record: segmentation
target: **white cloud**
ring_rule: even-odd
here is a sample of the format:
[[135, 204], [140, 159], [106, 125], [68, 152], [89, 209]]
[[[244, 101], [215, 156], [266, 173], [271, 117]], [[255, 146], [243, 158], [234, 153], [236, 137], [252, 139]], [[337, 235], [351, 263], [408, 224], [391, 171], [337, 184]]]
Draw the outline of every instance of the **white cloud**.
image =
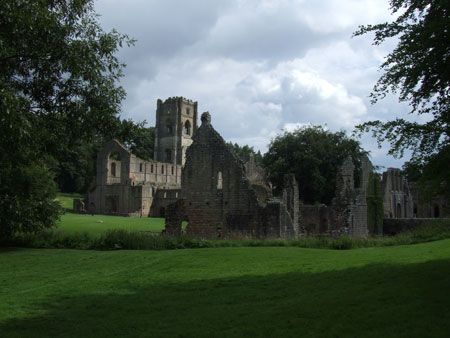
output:
[[[120, 55], [128, 65], [122, 84], [129, 94], [124, 104], [124, 116], [154, 124], [156, 100], [174, 96], [184, 96], [199, 102], [199, 111], [211, 111], [213, 124], [226, 140], [249, 145], [264, 151], [272, 138], [282, 131], [309, 124], [327, 125], [331, 131], [343, 129], [351, 131], [356, 124], [372, 119], [390, 119], [397, 114], [406, 116], [407, 106], [396, 103], [396, 98], [392, 96], [371, 107], [368, 96], [379, 75], [377, 68], [393, 44], [377, 47], [371, 45], [370, 35], [351, 39], [352, 32], [361, 24], [382, 22], [390, 19], [387, 1], [371, 0], [330, 0], [318, 1], [296, 0], [236, 0], [232, 1], [210, 0], [179, 1], [175, 0], [159, 1], [130, 0], [126, 2], [115, 0], [99, 0], [95, 5], [107, 30], [113, 27], [138, 39], [136, 47], [121, 51]], [[374, 150], [374, 163], [396, 163], [375, 147], [373, 140], [365, 136], [363, 145]]]

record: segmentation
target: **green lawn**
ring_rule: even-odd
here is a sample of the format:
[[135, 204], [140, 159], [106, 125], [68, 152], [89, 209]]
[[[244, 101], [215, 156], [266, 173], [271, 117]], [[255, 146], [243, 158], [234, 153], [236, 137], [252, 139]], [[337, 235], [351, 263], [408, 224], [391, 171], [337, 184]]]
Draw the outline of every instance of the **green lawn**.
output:
[[58, 195], [57, 199], [66, 210], [66, 213], [62, 216], [57, 228], [59, 230], [71, 233], [81, 233], [86, 232], [94, 236], [98, 236], [107, 230], [114, 229], [123, 229], [137, 231], [145, 231], [160, 232], [165, 228], [164, 218], [136, 218], [116, 216], [76, 214], [72, 212], [73, 208], [73, 198], [81, 198], [81, 195], [71, 194], [64, 194], [62, 193]]
[[165, 225], [163, 218], [136, 218], [116, 216], [100, 215], [94, 215], [76, 214], [68, 212], [62, 216], [60, 223], [56, 229], [71, 233], [82, 232], [87, 232], [91, 235], [97, 236], [109, 229], [122, 229], [140, 231], [148, 231], [161, 232]]
[[450, 239], [416, 245], [336, 251], [287, 247], [269, 248], [223, 248], [161, 251], [109, 251], [22, 249], [0, 249], [0, 337], [359, 337], [448, 337], [450, 332]]

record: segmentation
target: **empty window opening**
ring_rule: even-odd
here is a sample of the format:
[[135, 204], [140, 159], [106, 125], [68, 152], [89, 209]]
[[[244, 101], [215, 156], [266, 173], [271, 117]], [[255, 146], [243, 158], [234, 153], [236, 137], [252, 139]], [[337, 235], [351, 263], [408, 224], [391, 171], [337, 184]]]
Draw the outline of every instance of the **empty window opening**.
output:
[[165, 215], [165, 208], [163, 207], [161, 207], [159, 211], [160, 217], [164, 217]]
[[190, 115], [190, 108], [186, 108], [186, 114], [189, 115]]
[[139, 170], [141, 173], [143, 170], [143, 163], [140, 163]]
[[117, 163], [113, 162], [111, 164], [111, 175], [114, 177], [116, 177], [116, 164]]
[[217, 189], [222, 189], [222, 173], [223, 172], [219, 171], [217, 177]]
[[186, 135], [190, 135], [191, 133], [191, 125], [189, 120], [187, 120], [184, 125], [184, 132]]
[[166, 123], [166, 131], [168, 135], [172, 135], [173, 127], [172, 129], [172, 124], [170, 120], [167, 120]]
[[435, 205], [434, 208], [434, 218], [439, 218], [440, 216], [440, 209], [438, 205]]
[[398, 218], [402, 218], [402, 208], [400, 203], [398, 203], [397, 206], [396, 210], [397, 214], [396, 217]]
[[172, 175], [174, 175], [174, 165], [173, 167], [172, 165], [171, 170]]
[[154, 167], [152, 163], [151, 165], [151, 173], [155, 172], [154, 171]]
[[161, 173], [164, 174], [164, 165], [162, 165], [161, 168]]

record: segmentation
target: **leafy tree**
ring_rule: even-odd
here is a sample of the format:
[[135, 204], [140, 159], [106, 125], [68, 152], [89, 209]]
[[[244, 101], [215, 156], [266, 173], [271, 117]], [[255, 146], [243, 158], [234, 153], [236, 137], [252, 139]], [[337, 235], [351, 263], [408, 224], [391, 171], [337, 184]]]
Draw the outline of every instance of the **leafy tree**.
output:
[[99, 27], [92, 0], [5, 0], [0, 2], [0, 116], [0, 158], [2, 164], [0, 170], [0, 236], [7, 237], [15, 231], [34, 231], [53, 226], [61, 210], [54, 200], [56, 190], [49, 168], [54, 165], [54, 158], [84, 140], [89, 142], [96, 135], [112, 136], [122, 123], [118, 116], [125, 93], [117, 83], [122, 74], [123, 65], [114, 55], [123, 43], [130, 45], [132, 41], [126, 36], [114, 31], [107, 33]]
[[150, 127], [144, 128], [138, 130], [130, 139], [130, 150], [137, 156], [145, 160], [152, 160], [153, 158], [154, 151], [155, 131], [155, 127]]
[[271, 141], [268, 152], [263, 156], [263, 166], [268, 173], [269, 178], [276, 188], [274, 193], [278, 193], [282, 190], [284, 174], [294, 173], [299, 186], [299, 196], [302, 201], [309, 204], [319, 203], [330, 204], [335, 194], [336, 182], [338, 171], [346, 158], [350, 155], [358, 168], [361, 155], [364, 153], [358, 141], [348, 138], [344, 131], [333, 133], [320, 126], [302, 127], [292, 132], [285, 132]]
[[259, 165], [261, 165], [262, 161], [262, 155], [260, 151], [255, 152], [254, 148], [247, 145], [241, 146], [240, 145], [236, 143], [228, 142], [227, 145], [229, 148], [234, 150], [234, 151], [237, 155], [244, 163], [248, 162], [250, 158], [250, 154], [254, 155], [255, 162]]
[[373, 121], [357, 126], [359, 133], [372, 131], [380, 146], [385, 141], [390, 143], [389, 153], [395, 157], [402, 157], [405, 150], [412, 150], [412, 163], [426, 168], [431, 175], [426, 178], [433, 185], [432, 194], [448, 193], [450, 189], [450, 182], [448, 174], [450, 143], [450, 24], [450, 0], [390, 0], [392, 14], [399, 14], [394, 21], [373, 25], [361, 26], [354, 36], [375, 32], [374, 44], [378, 45], [390, 38], [398, 39], [398, 45], [388, 56], [380, 68], [383, 73], [374, 87], [371, 97], [374, 104], [390, 92], [399, 94], [399, 100], [411, 104], [411, 113], [426, 116], [429, 121], [424, 123], [412, 122], [399, 118], [389, 122]]

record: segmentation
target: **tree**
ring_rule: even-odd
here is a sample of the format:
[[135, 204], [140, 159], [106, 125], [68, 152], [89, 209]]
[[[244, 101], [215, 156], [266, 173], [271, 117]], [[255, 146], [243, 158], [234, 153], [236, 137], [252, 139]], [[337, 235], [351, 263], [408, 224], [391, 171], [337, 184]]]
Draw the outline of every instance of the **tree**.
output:
[[145, 160], [152, 160], [154, 153], [155, 129], [154, 127], [150, 127], [144, 128], [138, 130], [135, 135], [130, 138], [130, 150], [138, 157]]
[[250, 154], [254, 155], [255, 162], [259, 165], [261, 164], [262, 160], [262, 155], [260, 151], [256, 152], [253, 147], [247, 146], [249, 145], [240, 146], [240, 145], [236, 143], [229, 142], [228, 141], [227, 146], [234, 151], [237, 155], [244, 163], [248, 162], [250, 158]]
[[[271, 141], [268, 151], [263, 158], [263, 166], [268, 173], [269, 178], [276, 188], [275, 193], [280, 193], [282, 188], [284, 175], [293, 172], [299, 185], [299, 196], [302, 201], [309, 204], [319, 203], [330, 204], [335, 194], [336, 178], [340, 167], [348, 156], [351, 156], [357, 168], [360, 168], [360, 157], [364, 153], [358, 141], [348, 138], [344, 131], [333, 133], [320, 126], [302, 127], [292, 132], [286, 131]], [[356, 169], [356, 174], [360, 173]]]
[[390, 92], [399, 94], [399, 101], [410, 103], [411, 109], [410, 113], [427, 116], [428, 123], [411, 122], [400, 118], [388, 122], [376, 121], [367, 122], [356, 127], [359, 133], [372, 131], [380, 146], [385, 141], [390, 143], [389, 153], [395, 157], [403, 157], [405, 150], [412, 150], [412, 164], [422, 166], [432, 173], [432, 177], [427, 177], [428, 182], [434, 186], [433, 194], [449, 193], [450, 189], [450, 181], [448, 175], [450, 144], [450, 6], [449, 0], [390, 0], [392, 14], [399, 14], [394, 21], [375, 25], [362, 26], [353, 34], [357, 36], [371, 32], [375, 33], [374, 44], [378, 45], [390, 38], [398, 38], [398, 45], [386, 58], [380, 68], [383, 73], [375, 85], [371, 96], [373, 104], [385, 97]]
[[98, 135], [113, 136], [122, 123], [119, 118], [121, 102], [125, 95], [124, 90], [117, 84], [124, 66], [114, 55], [123, 43], [129, 45], [134, 42], [126, 36], [114, 31], [107, 33], [99, 27], [92, 0], [5, 0], [0, 3], [0, 115], [0, 220], [0, 237], [7, 237], [16, 231], [34, 231], [53, 226], [61, 211], [54, 199], [56, 188], [49, 170], [59, 154], [84, 140], [89, 141]]

